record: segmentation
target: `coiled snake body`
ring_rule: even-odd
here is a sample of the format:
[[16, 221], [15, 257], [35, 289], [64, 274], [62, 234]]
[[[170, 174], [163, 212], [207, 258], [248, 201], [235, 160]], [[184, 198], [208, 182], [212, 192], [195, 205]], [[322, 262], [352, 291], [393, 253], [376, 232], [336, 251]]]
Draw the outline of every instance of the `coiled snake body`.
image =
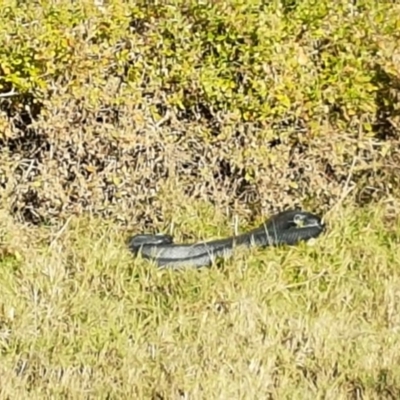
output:
[[323, 231], [325, 227], [323, 221], [319, 216], [305, 211], [293, 210], [288, 210], [275, 215], [257, 228], [245, 233], [227, 238], [192, 244], [174, 244], [172, 236], [161, 234], [141, 234], [133, 236], [130, 240], [128, 246], [133, 255], [140, 255], [146, 259], [153, 260], [160, 268], [201, 267], [210, 266], [216, 258], [228, 258], [236, 246], [244, 246], [249, 247], [253, 245], [263, 247], [283, 245], [295, 245], [301, 241], [307, 241], [312, 238], [318, 237]]

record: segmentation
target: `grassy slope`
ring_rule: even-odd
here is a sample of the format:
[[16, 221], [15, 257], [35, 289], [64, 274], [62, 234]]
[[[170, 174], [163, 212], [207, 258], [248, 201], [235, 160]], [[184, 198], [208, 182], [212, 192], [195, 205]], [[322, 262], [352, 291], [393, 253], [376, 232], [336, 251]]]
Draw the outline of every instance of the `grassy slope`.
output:
[[[364, 210], [353, 210], [350, 206], [330, 214], [329, 232], [311, 247], [303, 245], [297, 248], [241, 251], [230, 261], [217, 268], [183, 272], [159, 271], [144, 261], [134, 261], [125, 249], [124, 234], [115, 227], [93, 220], [72, 220], [63, 230], [16, 227], [5, 213], [0, 216], [0, 231], [4, 249], [0, 266], [0, 345], [2, 356], [0, 367], [0, 398], [27, 398], [41, 398], [64, 395], [71, 398], [106, 398], [175, 399], [312, 399], [383, 398], [400, 398], [400, 346], [398, 341], [400, 322], [400, 267], [399, 252], [400, 224], [392, 206], [382, 206]], [[198, 231], [207, 235], [207, 227], [198, 226]], [[215, 235], [217, 231], [210, 229], [208, 235]], [[229, 228], [229, 220], [222, 223]]]

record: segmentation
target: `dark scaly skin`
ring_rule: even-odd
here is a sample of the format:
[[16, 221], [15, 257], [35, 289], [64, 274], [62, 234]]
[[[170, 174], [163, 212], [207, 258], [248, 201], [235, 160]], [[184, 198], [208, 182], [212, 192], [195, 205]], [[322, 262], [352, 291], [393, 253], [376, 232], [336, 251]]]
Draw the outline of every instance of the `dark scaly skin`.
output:
[[307, 241], [318, 236], [323, 232], [325, 227], [320, 217], [308, 212], [296, 210], [288, 210], [275, 215], [259, 227], [245, 233], [236, 236], [193, 244], [174, 244], [171, 235], [161, 235], [142, 234], [136, 235], [131, 238], [128, 245], [132, 253], [153, 261], [161, 268], [202, 267], [210, 266], [216, 258], [227, 258], [232, 254], [236, 246], [256, 246], [263, 247], [285, 245], [295, 245], [302, 241]]

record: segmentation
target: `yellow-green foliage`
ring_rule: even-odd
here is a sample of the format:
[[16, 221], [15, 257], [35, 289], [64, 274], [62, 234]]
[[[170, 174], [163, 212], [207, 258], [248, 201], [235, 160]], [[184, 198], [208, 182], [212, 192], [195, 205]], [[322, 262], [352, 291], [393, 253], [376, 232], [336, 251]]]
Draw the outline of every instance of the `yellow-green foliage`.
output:
[[279, 208], [297, 203], [329, 208], [342, 194], [344, 181], [349, 178], [361, 202], [397, 188], [399, 181], [393, 168], [397, 162], [399, 114], [399, 10], [398, 5], [368, 0], [362, 2], [254, 1], [105, 2], [83, 1], [2, 2], [0, 36], [0, 89], [3, 94], [0, 119], [3, 152], [0, 172], [6, 189], [6, 201], [13, 213], [36, 223], [88, 210], [133, 218], [129, 213], [133, 208], [148, 216], [149, 210], [142, 205], [152, 203], [152, 212], [164, 212], [160, 195], [166, 187], [176, 186], [187, 198], [211, 202], [218, 196], [218, 205], [257, 210]]
[[41, 93], [46, 96], [60, 77], [78, 84], [91, 72], [96, 84], [104, 83], [106, 68], [114, 67], [109, 73], [116, 75], [123, 74], [131, 90], [142, 95], [145, 88], [149, 93], [165, 92], [165, 106], [171, 105], [175, 111], [191, 108], [201, 101], [216, 110], [234, 114], [246, 121], [262, 121], [291, 116], [306, 118], [324, 118], [330, 105], [341, 110], [348, 118], [356, 114], [358, 118], [375, 111], [375, 94], [381, 83], [376, 81], [376, 67], [380, 66], [398, 78], [398, 67], [393, 52], [393, 46], [400, 27], [399, 19], [395, 16], [396, 7], [367, 1], [353, 5], [347, 1], [331, 3], [306, 1], [291, 5], [284, 2], [239, 1], [213, 2], [177, 2], [173, 5], [163, 4], [116, 2], [99, 9], [91, 3], [50, 2], [13, 4], [9, 2], [2, 4], [2, 35], [1, 64], [3, 75], [1, 82], [3, 88], [13, 87], [20, 93]]

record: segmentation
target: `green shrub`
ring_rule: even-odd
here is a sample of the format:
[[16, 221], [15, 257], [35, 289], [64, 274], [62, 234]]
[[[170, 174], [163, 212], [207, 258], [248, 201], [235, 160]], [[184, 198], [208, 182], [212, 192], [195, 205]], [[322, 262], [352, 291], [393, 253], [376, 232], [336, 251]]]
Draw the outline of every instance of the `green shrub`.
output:
[[[366, 0], [355, 5], [347, 1], [331, 2], [324, 0], [317, 3], [309, 1], [296, 2], [230, 1], [213, 2], [179, 1], [172, 4], [150, 2], [116, 1], [101, 7], [89, 2], [4, 3], [0, 16], [4, 22], [0, 28], [0, 90], [3, 94], [0, 138], [5, 150], [1, 167], [11, 212], [34, 222], [86, 210], [115, 215], [123, 210], [127, 219], [133, 206], [146, 214], [163, 208], [162, 190], [174, 183], [186, 198], [212, 201], [219, 206], [279, 208], [294, 204], [314, 204], [326, 210], [343, 195], [343, 183], [350, 177], [359, 201], [367, 201], [379, 193], [398, 190], [399, 181], [395, 170], [399, 133], [399, 31], [398, 6]], [[35, 169], [27, 162], [21, 164], [21, 159], [34, 161]]]

